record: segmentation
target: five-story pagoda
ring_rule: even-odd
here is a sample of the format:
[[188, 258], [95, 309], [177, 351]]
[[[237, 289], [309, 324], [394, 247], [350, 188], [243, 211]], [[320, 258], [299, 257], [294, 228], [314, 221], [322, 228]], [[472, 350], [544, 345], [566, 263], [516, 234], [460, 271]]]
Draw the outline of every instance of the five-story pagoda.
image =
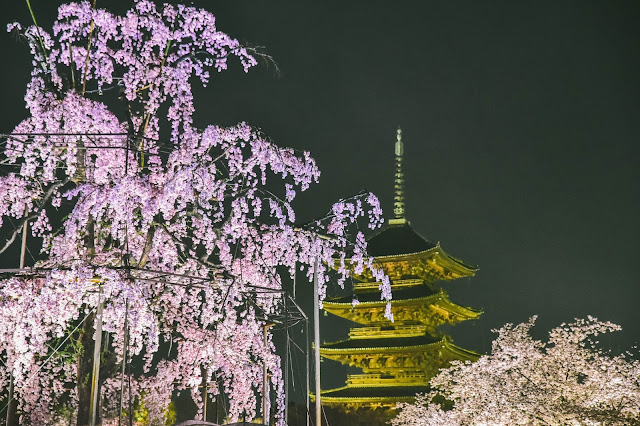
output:
[[403, 146], [400, 128], [395, 146], [396, 163], [394, 215], [386, 228], [368, 240], [369, 254], [375, 257], [377, 266], [382, 267], [391, 280], [393, 295], [392, 305], [393, 323], [385, 318], [386, 301], [381, 301], [378, 285], [368, 270], [358, 277], [353, 289], [358, 303], [349, 297], [324, 301], [324, 308], [328, 312], [355, 322], [358, 326], [351, 328], [348, 339], [326, 344], [320, 348], [320, 356], [362, 369], [362, 374], [348, 376], [346, 386], [321, 392], [323, 405], [340, 405], [346, 409], [392, 407], [398, 402], [412, 401], [417, 393], [427, 391], [430, 379], [454, 360], [477, 360], [479, 354], [453, 345], [451, 337], [437, 330], [442, 324], [453, 324], [478, 317], [482, 312], [450, 302], [447, 292], [438, 285], [443, 282], [474, 275], [477, 268], [447, 254], [439, 244], [427, 240], [413, 230], [404, 213], [404, 177], [402, 168]]

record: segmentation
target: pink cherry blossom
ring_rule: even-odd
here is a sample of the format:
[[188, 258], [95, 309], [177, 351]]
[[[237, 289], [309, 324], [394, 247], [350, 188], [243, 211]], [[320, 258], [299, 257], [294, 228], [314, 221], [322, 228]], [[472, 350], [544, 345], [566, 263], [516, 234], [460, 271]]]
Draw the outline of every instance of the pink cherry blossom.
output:
[[[228, 128], [212, 125], [200, 130], [193, 126], [193, 82], [209, 83], [211, 70], [224, 71], [230, 58], [237, 58], [247, 72], [257, 61], [238, 41], [217, 30], [213, 14], [197, 8], [139, 0], [123, 17], [93, 6], [86, 1], [61, 5], [52, 32], [10, 23], [8, 30], [22, 30], [33, 54], [33, 70], [25, 98], [30, 117], [15, 127], [2, 154], [13, 168], [0, 178], [0, 226], [6, 217], [28, 222], [33, 235], [42, 238], [44, 259], [35, 265], [35, 273], [19, 274], [0, 282], [0, 386], [13, 376], [22, 424], [51, 424], [63, 405], [71, 410], [86, 403], [76, 387], [79, 357], [93, 348], [77, 351], [78, 334], [92, 331], [96, 308], [103, 303], [102, 325], [108, 349], [119, 364], [127, 351], [128, 361], [141, 362], [143, 373], [115, 372], [103, 384], [103, 417], [116, 417], [121, 382], [130, 383], [132, 396], [147, 409], [151, 420], [161, 422], [176, 391], [188, 391], [202, 410], [201, 383], [217, 383], [209, 388], [210, 398], [216, 398], [219, 389], [225, 393], [231, 419], [258, 417], [262, 388], [262, 364], [267, 365], [279, 424], [283, 424], [284, 387], [280, 363], [270, 336], [264, 342], [265, 317], [281, 309], [283, 289], [280, 267], [293, 272], [299, 264], [311, 278], [316, 258], [321, 261], [318, 271], [319, 292], [323, 297], [331, 274], [337, 273], [341, 282], [354, 270], [372, 266], [362, 232], [350, 242], [351, 228], [361, 219], [374, 229], [382, 224], [382, 213], [377, 197], [365, 192], [335, 204], [326, 216], [306, 226], [295, 225], [295, 197], [318, 181], [320, 172], [309, 153], [277, 146], [245, 122]], [[391, 298], [388, 278], [378, 271], [384, 301]], [[354, 247], [350, 264], [344, 253]], [[125, 108], [112, 107], [119, 100]]]

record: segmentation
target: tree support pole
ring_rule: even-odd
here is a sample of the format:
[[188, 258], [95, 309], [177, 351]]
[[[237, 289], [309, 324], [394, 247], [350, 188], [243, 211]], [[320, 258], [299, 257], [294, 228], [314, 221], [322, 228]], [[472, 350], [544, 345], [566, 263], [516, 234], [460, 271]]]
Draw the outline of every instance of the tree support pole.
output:
[[285, 292], [284, 297], [285, 323], [285, 338], [286, 342], [285, 353], [285, 373], [284, 377], [285, 395], [285, 400], [284, 415], [285, 423], [288, 423], [288, 416], [289, 394], [289, 359], [290, 355], [289, 346], [289, 326], [288, 301], [288, 296]]
[[297, 266], [297, 262], [295, 262], [294, 265], [293, 284], [293, 298], [295, 301], [296, 297], [296, 286]]
[[13, 374], [10, 378], [9, 388], [7, 408], [6, 423], [7, 426], [14, 426], [16, 406], [14, 399], [14, 389]]
[[118, 426], [121, 426], [121, 420], [123, 408], [124, 394], [124, 390], [125, 370], [128, 354], [128, 317], [129, 303], [127, 298], [126, 300], [124, 325], [123, 334], [124, 332], [123, 352], [123, 356], [121, 368], [121, 379], [120, 396], [118, 416]]
[[207, 422], [207, 410], [208, 388], [208, 370], [204, 370], [203, 385], [203, 418], [204, 422]]
[[[7, 426], [15, 426], [15, 417], [17, 409], [17, 402], [14, 397], [14, 384], [13, 375], [10, 370], [10, 378], [8, 400], [7, 406], [6, 423]], [[26, 249], [28, 226], [28, 221], [25, 220], [22, 229], [21, 251], [20, 256], [19, 268], [23, 269], [25, 265]], [[28, 216], [28, 212], [25, 207], [25, 217]]]
[[314, 267], [314, 281], [313, 285], [314, 295], [314, 343], [315, 349], [314, 353], [315, 361], [315, 419], [315, 426], [321, 426], [321, 393], [320, 370], [320, 340], [319, 307], [318, 280], [318, 257], [316, 256]]
[[[269, 400], [269, 392], [268, 369], [266, 359], [263, 362], [263, 387], [262, 410], [263, 418], [262, 425], [269, 425], [269, 416], [268, 412]], [[264, 327], [264, 347], [266, 350], [268, 343], [268, 330], [273, 324], [266, 324]]]
[[310, 426], [310, 377], [309, 370], [310, 366], [309, 359], [310, 339], [309, 338], [309, 321], [307, 317], [305, 317], [305, 333], [306, 343], [305, 347], [306, 349], [305, 353], [306, 359], [306, 399], [306, 426]]
[[93, 361], [90, 408], [90, 421], [89, 426], [97, 426], [98, 410], [99, 382], [100, 364], [100, 358], [102, 335], [102, 313], [103, 309], [102, 294], [102, 290], [100, 285], [99, 292], [98, 306], [97, 308], [95, 334], [95, 341]]
[[[26, 248], [27, 237], [28, 223], [26, 220], [24, 224], [23, 224], [21, 248], [20, 265], [20, 269], [23, 269], [25, 264]], [[27, 211], [25, 209], [25, 216], [27, 215]]]

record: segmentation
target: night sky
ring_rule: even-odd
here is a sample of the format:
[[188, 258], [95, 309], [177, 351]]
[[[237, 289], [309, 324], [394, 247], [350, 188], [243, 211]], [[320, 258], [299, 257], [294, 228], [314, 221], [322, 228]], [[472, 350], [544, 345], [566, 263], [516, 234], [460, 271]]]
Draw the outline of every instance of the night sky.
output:
[[[246, 74], [236, 62], [229, 71], [214, 77], [209, 87], [197, 91], [196, 124], [233, 124], [242, 120], [259, 127], [278, 144], [311, 151], [322, 171], [321, 182], [298, 199], [296, 206], [301, 222], [322, 215], [336, 199], [367, 189], [379, 195], [388, 218], [392, 215], [395, 130], [401, 125], [405, 144], [406, 213], [415, 230], [430, 240], [439, 241], [447, 252], [481, 268], [476, 277], [447, 284], [453, 302], [485, 310], [481, 319], [452, 329], [456, 344], [485, 353], [490, 351], [491, 330], [508, 322], [522, 322], [537, 313], [539, 332], [575, 318], [591, 315], [620, 324], [624, 330], [601, 340], [615, 350], [625, 350], [640, 341], [638, 259], [640, 255], [640, 174], [638, 164], [640, 124], [640, 3], [636, 1], [493, 1], [317, 2], [283, 1], [202, 1], [194, 2], [216, 14], [219, 28], [251, 46], [263, 46], [280, 68], [264, 64]], [[9, 132], [25, 116], [23, 97], [31, 62], [26, 47], [3, 32], [0, 38], [3, 52], [0, 131]], [[15, 1], [2, 7], [2, 24], [16, 20], [31, 23], [25, 2]], [[42, 26], [50, 25], [57, 0], [31, 0]], [[339, 386], [345, 380], [338, 365], [328, 361], [322, 367], [331, 370], [325, 386]], [[346, 329], [323, 327], [323, 339], [346, 338]], [[97, 0], [98, 7], [122, 9], [125, 0]], [[308, 307], [310, 290], [298, 295]]]

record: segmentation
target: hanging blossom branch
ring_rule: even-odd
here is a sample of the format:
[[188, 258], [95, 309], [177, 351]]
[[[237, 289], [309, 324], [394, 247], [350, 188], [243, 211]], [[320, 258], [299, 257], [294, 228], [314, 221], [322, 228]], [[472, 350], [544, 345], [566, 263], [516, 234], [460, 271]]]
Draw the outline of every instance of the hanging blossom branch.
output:
[[[270, 336], [265, 344], [262, 335], [264, 321], [254, 309], [270, 314], [278, 309], [282, 285], [277, 269], [283, 266], [293, 273], [298, 264], [310, 275], [316, 259], [321, 261], [317, 272], [321, 295], [335, 269], [341, 284], [354, 271], [372, 267], [363, 233], [350, 230], [361, 219], [373, 229], [383, 223], [378, 199], [369, 192], [337, 202], [326, 217], [305, 227], [295, 225], [294, 197], [318, 181], [320, 172], [310, 154], [279, 147], [244, 122], [229, 128], [211, 125], [202, 130], [193, 127], [193, 80], [209, 83], [211, 69], [223, 71], [229, 58], [236, 57], [247, 71], [257, 60], [236, 40], [216, 29], [214, 15], [197, 8], [166, 4], [159, 9], [151, 1], [140, 0], [122, 17], [83, 2], [61, 5], [52, 33], [33, 26], [22, 30], [17, 23], [8, 27], [27, 36], [33, 57], [33, 69], [25, 100], [31, 116], [16, 127], [2, 154], [11, 170], [0, 177], [0, 221], [6, 216], [35, 221], [32, 232], [43, 239], [44, 259], [36, 265], [42, 276], [19, 275], [0, 283], [0, 382], [13, 376], [23, 424], [53, 423], [62, 404], [78, 411], [78, 423], [82, 423], [80, 408], [88, 404], [86, 389], [76, 386], [90, 348], [77, 348], [82, 339], [64, 349], [67, 356], [52, 357], [36, 378], [30, 380], [27, 372], [35, 370], [49, 349], [47, 342], [60, 338], [100, 303], [104, 303], [103, 330], [111, 335], [109, 350], [120, 361], [126, 352], [124, 329], [129, 329], [129, 355], [142, 361], [144, 372], [132, 378], [139, 405], [147, 408], [151, 417], [161, 422], [174, 390], [188, 389], [201, 410], [200, 383], [218, 379], [230, 402], [230, 418], [255, 418], [262, 387], [262, 362], [267, 365], [278, 400], [277, 423], [284, 424], [282, 373]], [[112, 86], [120, 88], [127, 115], [117, 117], [98, 95]], [[391, 298], [389, 281], [379, 270], [383, 301]], [[84, 322], [80, 336], [93, 335], [93, 321]], [[256, 297], [249, 295], [255, 286], [274, 291]], [[108, 394], [118, 388], [111, 379], [103, 384]], [[171, 354], [160, 353], [163, 342], [171, 342]], [[172, 137], [164, 142], [159, 136], [165, 127]], [[105, 400], [105, 416], [116, 415]], [[163, 119], [157, 112], [165, 105], [169, 111]], [[76, 87], [75, 75], [82, 76], [82, 87]], [[179, 283], [166, 277], [190, 277]], [[64, 214], [60, 228], [51, 226]], [[189, 285], [191, 279], [199, 279], [202, 285]]]

